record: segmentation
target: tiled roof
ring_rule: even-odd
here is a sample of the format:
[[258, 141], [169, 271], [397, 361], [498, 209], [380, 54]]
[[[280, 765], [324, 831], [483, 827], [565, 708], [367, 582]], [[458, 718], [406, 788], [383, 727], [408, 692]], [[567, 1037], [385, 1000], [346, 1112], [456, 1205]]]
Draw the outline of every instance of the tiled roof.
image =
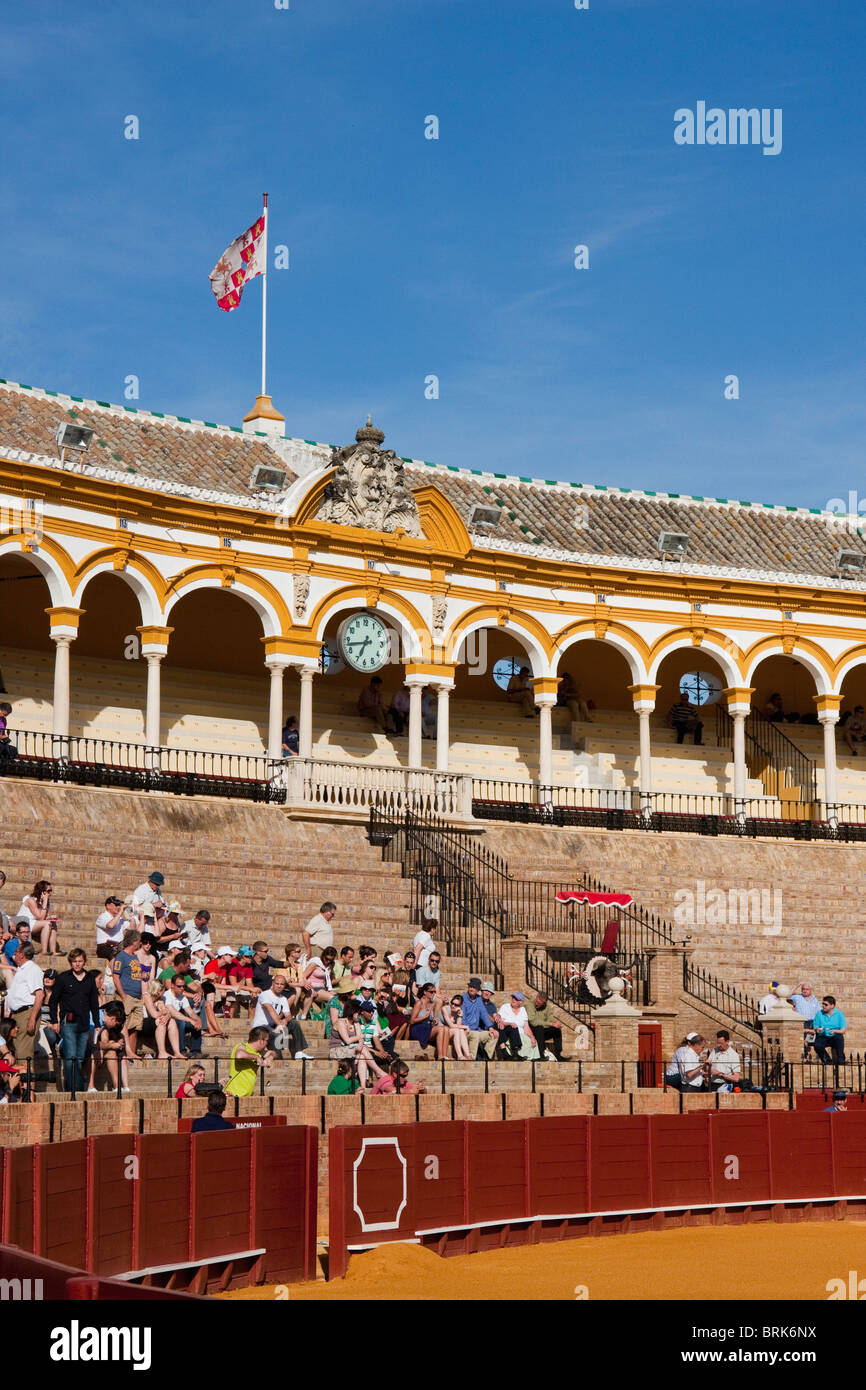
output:
[[[406, 459], [410, 478], [435, 483], [457, 508], [479, 548], [554, 555], [566, 560], [640, 568], [679, 567], [680, 561], [660, 561], [657, 545], [660, 531], [684, 533], [690, 538], [682, 573], [727, 572], [805, 583], [830, 582], [841, 588], [863, 588], [865, 579], [838, 576], [837, 559], [840, 548], [866, 555], [866, 538], [844, 518], [806, 508], [683, 496], [502, 475]], [[226, 501], [277, 509], [274, 497], [254, 497], [248, 484], [255, 464], [286, 467], [287, 483], [328, 461], [330, 446], [309, 441], [271, 438], [222, 426], [43, 391], [0, 380], [0, 453], [36, 455], [41, 462], [57, 462], [55, 431], [61, 420], [76, 420], [96, 431], [86, 461], [101, 474], [157, 490], [215, 495]], [[498, 525], [488, 527], [472, 520], [477, 507], [500, 513]]]

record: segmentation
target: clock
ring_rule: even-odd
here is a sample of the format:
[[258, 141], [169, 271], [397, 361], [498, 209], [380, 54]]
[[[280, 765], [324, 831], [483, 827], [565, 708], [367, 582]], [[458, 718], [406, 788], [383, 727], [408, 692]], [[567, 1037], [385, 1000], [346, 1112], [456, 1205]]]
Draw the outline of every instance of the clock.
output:
[[341, 624], [338, 634], [339, 649], [347, 664], [358, 671], [371, 673], [380, 670], [387, 662], [390, 654], [391, 640], [389, 630], [379, 618], [370, 612], [360, 612], [352, 615]]

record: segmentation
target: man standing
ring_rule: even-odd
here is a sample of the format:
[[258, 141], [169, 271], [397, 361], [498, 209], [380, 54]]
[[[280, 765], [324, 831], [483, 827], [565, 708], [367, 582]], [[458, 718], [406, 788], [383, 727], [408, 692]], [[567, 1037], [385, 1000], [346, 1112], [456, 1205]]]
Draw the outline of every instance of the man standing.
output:
[[814, 1047], [821, 1063], [827, 1062], [826, 1053], [828, 1048], [833, 1052], [835, 1065], [843, 1064], [845, 1060], [844, 1049], [845, 1032], [847, 1025], [844, 1013], [836, 1007], [836, 1000], [834, 996], [828, 995], [822, 999], [821, 1009], [815, 1014], [812, 1025], [816, 1033]]
[[308, 960], [315, 956], [321, 956], [321, 951], [334, 944], [334, 932], [331, 924], [337, 910], [336, 904], [327, 900], [321, 907], [318, 914], [311, 919], [303, 930], [303, 938], [304, 956]]
[[492, 1020], [481, 994], [481, 977], [474, 976], [469, 979], [467, 988], [462, 997], [462, 1021], [469, 1030], [467, 1039], [471, 1059], [477, 1060], [479, 1047], [483, 1046], [488, 1057], [493, 1058], [499, 1033], [493, 1026]]
[[562, 1024], [553, 1017], [553, 1008], [546, 996], [538, 992], [533, 1003], [528, 1006], [527, 1011], [530, 1026], [538, 1047], [540, 1058], [544, 1060], [546, 1047], [550, 1049], [557, 1063], [562, 1061]]
[[698, 716], [699, 712], [697, 707], [692, 705], [687, 695], [681, 691], [679, 700], [672, 705], [667, 716], [667, 724], [676, 730], [677, 744], [683, 744], [686, 732], [692, 732], [695, 746], [700, 746], [702, 742], [703, 725]]
[[142, 988], [144, 972], [138, 953], [141, 947], [141, 934], [138, 929], [130, 928], [124, 934], [121, 951], [112, 960], [112, 977], [117, 998], [123, 1005], [126, 1015], [126, 1025], [131, 1057], [136, 1055], [139, 1033], [142, 1028], [145, 1008], [150, 1014], [149, 995], [145, 995]]
[[6, 1010], [18, 1027], [18, 1033], [15, 1044], [16, 1060], [25, 1061], [33, 1058], [36, 1037], [40, 1024], [40, 1012], [44, 996], [43, 971], [34, 961], [35, 950], [31, 942], [19, 945], [14, 957], [14, 963], [17, 968], [6, 995]]
[[809, 1027], [820, 1008], [820, 1003], [810, 984], [806, 983], [801, 983], [798, 991], [793, 994], [790, 1000], [797, 1012], [803, 1016], [805, 1021], [804, 1027]]
[[64, 1065], [66, 1090], [74, 1095], [84, 1091], [83, 1065], [86, 1055], [91, 1025], [95, 1030], [100, 1027], [99, 1002], [94, 976], [86, 972], [86, 953], [74, 947], [67, 955], [70, 969], [59, 974], [52, 992], [49, 1006], [50, 1026], [59, 1035]]

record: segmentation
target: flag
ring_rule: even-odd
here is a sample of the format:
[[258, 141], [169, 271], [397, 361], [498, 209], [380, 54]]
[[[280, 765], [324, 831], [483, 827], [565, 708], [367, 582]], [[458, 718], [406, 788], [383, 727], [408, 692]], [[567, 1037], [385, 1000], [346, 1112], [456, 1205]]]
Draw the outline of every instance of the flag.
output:
[[210, 275], [211, 285], [219, 307], [227, 312], [237, 307], [240, 302], [242, 291], [247, 281], [265, 273], [265, 213], [226, 249]]

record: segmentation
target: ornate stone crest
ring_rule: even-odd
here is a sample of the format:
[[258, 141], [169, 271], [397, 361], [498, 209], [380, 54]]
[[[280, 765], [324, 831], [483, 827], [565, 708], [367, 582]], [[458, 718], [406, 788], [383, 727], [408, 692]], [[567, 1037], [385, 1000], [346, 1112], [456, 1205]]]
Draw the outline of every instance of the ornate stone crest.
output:
[[384, 433], [372, 425], [369, 416], [367, 424], [356, 431], [356, 444], [332, 450], [332, 462], [337, 466], [326, 487], [316, 519], [338, 525], [349, 525], [392, 534], [401, 527], [409, 537], [420, 538], [422, 534], [417, 506], [405, 474], [403, 462], [392, 450], [381, 450]]
[[293, 578], [294, 617], [297, 622], [303, 622], [305, 618], [310, 586], [310, 575], [306, 573], [294, 573]]

